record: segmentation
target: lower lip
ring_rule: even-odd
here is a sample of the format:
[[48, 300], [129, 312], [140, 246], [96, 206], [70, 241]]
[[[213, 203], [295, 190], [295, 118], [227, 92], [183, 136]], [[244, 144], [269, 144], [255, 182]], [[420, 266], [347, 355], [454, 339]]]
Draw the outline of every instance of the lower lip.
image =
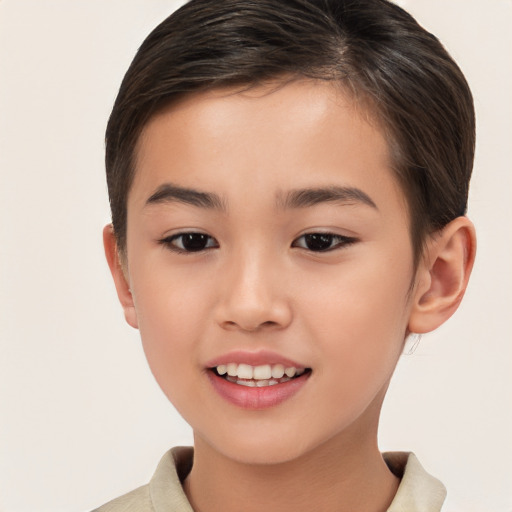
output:
[[311, 372], [307, 372], [300, 376], [292, 379], [286, 382], [264, 387], [248, 387], [231, 382], [222, 377], [217, 376], [214, 372], [208, 370], [208, 376], [214, 388], [220, 396], [229, 402], [239, 407], [247, 409], [266, 409], [277, 405], [287, 400], [296, 394], [305, 384], [310, 376]]

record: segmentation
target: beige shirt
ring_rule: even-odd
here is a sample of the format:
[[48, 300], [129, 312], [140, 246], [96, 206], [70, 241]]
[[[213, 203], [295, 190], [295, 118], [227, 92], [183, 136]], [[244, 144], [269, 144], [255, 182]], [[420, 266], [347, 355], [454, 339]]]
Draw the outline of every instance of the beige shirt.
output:
[[[181, 483], [192, 468], [193, 449], [189, 447], [178, 447], [170, 450], [162, 458], [149, 484], [141, 487], [104, 505], [92, 512], [194, 512], [183, 490]], [[427, 473], [423, 468], [413, 453], [397, 452], [389, 452], [382, 455], [393, 473], [401, 479], [397, 493], [387, 512], [440, 512], [446, 495], [446, 490], [441, 482]]]

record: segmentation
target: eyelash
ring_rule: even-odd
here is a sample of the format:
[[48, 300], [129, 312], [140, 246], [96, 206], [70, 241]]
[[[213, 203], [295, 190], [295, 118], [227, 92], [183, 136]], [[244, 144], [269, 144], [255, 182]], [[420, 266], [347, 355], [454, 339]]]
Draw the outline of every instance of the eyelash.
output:
[[[181, 254], [191, 254], [203, 252], [210, 249], [219, 247], [217, 241], [212, 237], [204, 233], [200, 232], [185, 232], [169, 236], [159, 240], [159, 243], [165, 246], [172, 251]], [[196, 250], [188, 250], [184, 245], [184, 240], [186, 236], [190, 237], [197, 236], [203, 239], [207, 239], [207, 245], [203, 248]], [[181, 240], [181, 247], [177, 246], [175, 242]], [[208, 247], [208, 245], [212, 240], [216, 245]]]
[[[316, 253], [322, 253], [329, 252], [346, 247], [356, 242], [358, 240], [353, 237], [349, 237], [337, 234], [325, 232], [313, 232], [302, 235], [293, 241], [292, 247], [298, 247]], [[310, 247], [297, 245], [298, 241], [302, 239], [306, 241], [309, 236], [310, 243], [314, 240], [323, 242], [330, 241], [330, 246], [324, 249], [316, 250], [312, 250]], [[332, 246], [333, 242], [337, 242]]]
[[[189, 255], [202, 252], [219, 247], [218, 243], [213, 237], [201, 232], [185, 232], [165, 237], [157, 242], [165, 246], [170, 250], [177, 253]], [[304, 249], [314, 253], [321, 253], [330, 252], [350, 245], [358, 241], [356, 238], [325, 232], [315, 232], [303, 234], [292, 242], [292, 247]], [[188, 236], [191, 243], [193, 236], [199, 236], [201, 241], [206, 241], [205, 247], [196, 250], [192, 250], [185, 248], [184, 240]], [[328, 243], [328, 247], [314, 250], [307, 246], [307, 239], [310, 242], [323, 244]], [[181, 240], [181, 247], [176, 245], [177, 240]], [[304, 241], [304, 246], [298, 243], [302, 238]]]

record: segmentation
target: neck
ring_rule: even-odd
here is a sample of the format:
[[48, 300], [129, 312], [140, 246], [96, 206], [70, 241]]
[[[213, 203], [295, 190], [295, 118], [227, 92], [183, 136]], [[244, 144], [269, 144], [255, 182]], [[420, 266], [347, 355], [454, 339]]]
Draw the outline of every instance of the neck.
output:
[[399, 481], [390, 471], [383, 460], [377, 446], [376, 432], [363, 440], [359, 429], [355, 427], [353, 434], [346, 432], [292, 461], [276, 464], [262, 465], [246, 464], [224, 456], [199, 437], [195, 437], [195, 451], [193, 467], [183, 486], [195, 512], [238, 512], [243, 508], [244, 512], [259, 512], [263, 510], [278, 510], [282, 512], [303, 512], [314, 510], [325, 512], [385, 512], [396, 493]]

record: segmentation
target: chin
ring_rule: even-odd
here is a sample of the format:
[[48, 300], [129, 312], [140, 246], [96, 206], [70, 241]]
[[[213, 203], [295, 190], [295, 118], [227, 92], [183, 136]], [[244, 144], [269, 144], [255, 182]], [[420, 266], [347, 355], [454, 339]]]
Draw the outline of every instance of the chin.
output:
[[295, 460], [301, 456], [303, 452], [295, 447], [278, 446], [265, 444], [260, 443], [258, 446], [251, 446], [247, 449], [243, 451], [236, 451], [231, 448], [228, 450], [224, 450], [224, 455], [229, 458], [241, 464], [257, 466], [258, 465], [276, 465], [285, 464]]
[[262, 435], [262, 432], [256, 433], [246, 432], [246, 436], [238, 436], [232, 433], [224, 438], [211, 440], [203, 438], [198, 442], [201, 446], [205, 441], [208, 446], [225, 458], [236, 462], [240, 464], [251, 465], [274, 465], [285, 464], [298, 459], [315, 450], [316, 444], [297, 437], [288, 435], [279, 430], [274, 428], [273, 435]]

